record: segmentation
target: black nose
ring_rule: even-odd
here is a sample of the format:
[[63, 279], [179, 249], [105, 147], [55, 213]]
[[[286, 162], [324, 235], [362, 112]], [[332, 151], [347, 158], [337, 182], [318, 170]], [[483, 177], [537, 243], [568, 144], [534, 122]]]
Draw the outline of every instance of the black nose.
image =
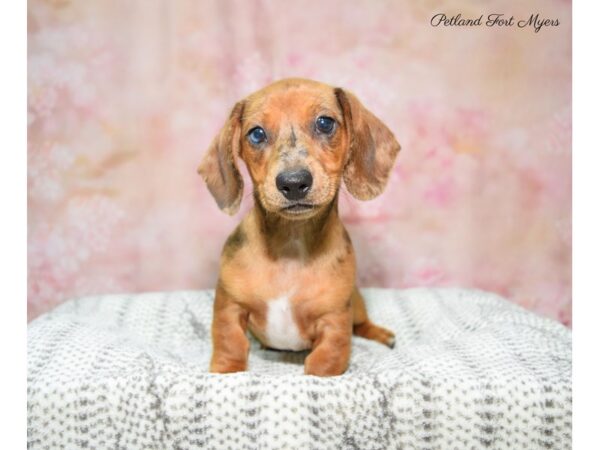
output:
[[278, 189], [284, 196], [286, 198], [290, 200], [298, 200], [304, 198], [310, 190], [313, 180], [311, 173], [304, 169], [299, 170], [291, 170], [282, 172], [276, 176], [276, 185]]

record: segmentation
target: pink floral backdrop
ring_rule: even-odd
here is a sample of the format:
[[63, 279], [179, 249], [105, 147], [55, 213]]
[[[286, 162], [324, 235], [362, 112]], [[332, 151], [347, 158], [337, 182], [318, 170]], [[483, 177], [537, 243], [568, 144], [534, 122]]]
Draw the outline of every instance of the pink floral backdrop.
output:
[[[251, 197], [245, 196], [241, 213], [231, 219], [219, 211], [195, 170], [202, 156], [236, 100], [274, 80], [290, 76], [306, 77], [349, 88], [394, 131], [403, 147], [386, 192], [376, 200], [364, 203], [343, 195], [340, 208], [358, 253], [359, 285], [401, 288], [414, 286], [457, 285], [495, 291], [532, 310], [571, 325], [571, 3], [563, 1], [355, 1], [107, 1], [31, 0], [28, 6], [28, 238], [28, 308], [30, 320], [68, 298], [86, 294], [214, 287], [217, 275], [219, 253], [224, 239], [251, 205]], [[526, 18], [532, 13], [561, 21], [559, 26], [540, 29], [432, 27], [429, 20], [438, 11], [470, 17], [499, 12]]]

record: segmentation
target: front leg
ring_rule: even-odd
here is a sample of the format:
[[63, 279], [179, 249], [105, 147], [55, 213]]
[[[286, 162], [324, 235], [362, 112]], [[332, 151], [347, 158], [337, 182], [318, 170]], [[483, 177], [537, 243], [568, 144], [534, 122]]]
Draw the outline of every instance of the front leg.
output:
[[247, 367], [247, 362], [249, 347], [249, 341], [246, 335], [248, 316], [248, 312], [230, 298], [221, 286], [217, 286], [214, 305], [214, 312], [212, 324], [212, 333], [213, 351], [210, 366], [210, 372], [217, 373], [227, 373], [245, 371]]
[[349, 362], [351, 350], [351, 343], [352, 327], [350, 309], [341, 312], [331, 313], [325, 315], [318, 319], [316, 326], [316, 337], [312, 351], [305, 360], [305, 374], [321, 376], [333, 376], [343, 374], [347, 369]]

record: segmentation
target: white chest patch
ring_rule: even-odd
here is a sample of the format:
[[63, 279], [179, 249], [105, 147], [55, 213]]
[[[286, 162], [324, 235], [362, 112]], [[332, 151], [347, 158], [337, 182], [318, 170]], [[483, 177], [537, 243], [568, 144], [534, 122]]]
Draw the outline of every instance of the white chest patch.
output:
[[288, 296], [284, 295], [268, 302], [268, 306], [266, 332], [267, 345], [271, 347], [282, 350], [291, 350], [295, 351], [304, 350], [310, 348], [310, 342], [304, 339], [300, 335], [299, 330], [295, 321]]

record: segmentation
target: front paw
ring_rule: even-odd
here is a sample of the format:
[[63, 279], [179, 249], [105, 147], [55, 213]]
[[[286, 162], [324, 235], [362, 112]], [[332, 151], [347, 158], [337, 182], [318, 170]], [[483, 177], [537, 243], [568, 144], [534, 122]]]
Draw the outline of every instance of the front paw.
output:
[[229, 373], [242, 372], [247, 370], [247, 365], [246, 361], [237, 361], [221, 359], [213, 359], [210, 365], [209, 372], [214, 373], [218, 373], [222, 374]]
[[306, 375], [311, 375], [323, 377], [342, 375], [347, 369], [349, 360], [343, 355], [331, 355], [329, 356], [322, 352], [314, 352], [306, 358], [304, 367]]

